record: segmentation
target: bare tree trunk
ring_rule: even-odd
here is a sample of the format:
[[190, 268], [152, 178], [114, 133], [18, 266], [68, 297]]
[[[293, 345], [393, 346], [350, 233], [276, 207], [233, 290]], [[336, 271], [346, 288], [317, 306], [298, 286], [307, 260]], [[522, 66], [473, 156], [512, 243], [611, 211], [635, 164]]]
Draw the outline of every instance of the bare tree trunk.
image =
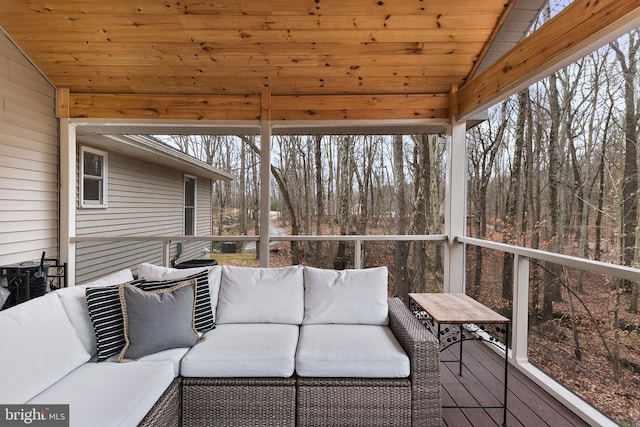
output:
[[335, 194], [334, 190], [335, 186], [334, 171], [334, 152], [333, 145], [331, 142], [332, 137], [328, 139], [330, 139], [329, 147], [327, 151], [328, 155], [328, 166], [327, 189], [327, 213], [329, 217], [330, 234], [334, 234], [334, 223], [333, 216], [335, 215], [334, 202]]
[[[412, 216], [410, 221], [408, 234], [428, 234], [427, 219], [427, 213], [429, 194], [431, 183], [430, 167], [431, 165], [429, 145], [429, 136], [424, 134], [415, 138], [415, 173], [417, 181]], [[411, 273], [412, 281], [415, 285], [414, 292], [426, 292], [426, 278], [425, 274], [426, 264], [426, 256], [427, 242], [423, 241], [413, 242], [413, 259]]]
[[[607, 133], [605, 132], [602, 143], [599, 163], [597, 172], [599, 177], [598, 193], [597, 212], [595, 223], [595, 239], [594, 260], [600, 260], [601, 258], [602, 223], [605, 191], [605, 162], [606, 146], [608, 138], [607, 137]], [[610, 114], [608, 115], [606, 129], [608, 125]]]
[[[314, 141], [315, 178], [316, 184], [316, 235], [322, 235], [322, 225], [324, 218], [324, 212], [323, 205], [324, 201], [322, 171], [322, 149], [321, 145], [322, 139], [322, 135], [316, 135]], [[316, 253], [322, 253], [322, 241], [316, 241]]]
[[[402, 135], [395, 135], [393, 139], [393, 157], [394, 191], [395, 227], [396, 234], [401, 235], [405, 234], [406, 226], [405, 183], [404, 166], [403, 140]], [[408, 245], [406, 241], [395, 241], [395, 278], [396, 290], [395, 294], [408, 304], [409, 282], [409, 278], [407, 266], [408, 256]]]
[[[560, 118], [559, 96], [557, 86], [557, 76], [555, 73], [548, 77], [549, 87], [549, 97], [551, 121], [551, 128], [549, 133], [548, 150], [549, 165], [548, 170], [549, 190], [549, 195], [548, 206], [550, 214], [551, 229], [549, 235], [549, 245], [551, 250], [557, 252], [559, 245], [560, 236], [558, 235], [560, 214], [558, 205], [559, 201], [558, 193], [559, 183], [559, 178], [558, 174], [559, 164], [558, 147], [557, 149]], [[553, 316], [553, 302], [560, 298], [560, 288], [559, 279], [562, 273], [561, 266], [555, 263], [545, 262], [546, 269], [543, 302], [543, 321], [551, 320]]]
[[[253, 196], [253, 210], [252, 215], [254, 223], [254, 234], [259, 237], [260, 233], [260, 222], [259, 217], [260, 199], [259, 180], [258, 161], [252, 163], [252, 173], [254, 193]], [[260, 259], [260, 253], [259, 249], [260, 245], [256, 241], [256, 259]]]
[[[435, 141], [429, 145], [430, 168], [433, 172], [432, 176], [429, 201], [431, 221], [433, 230], [437, 232], [441, 232], [440, 207], [440, 190], [440, 168], [439, 163], [440, 157], [438, 154], [437, 145]], [[444, 272], [443, 259], [443, 245], [439, 243], [435, 243], [434, 266], [434, 271], [440, 273]]]
[[246, 144], [241, 141], [240, 166], [239, 199], [240, 197], [239, 218], [239, 232], [242, 236], [247, 234], [246, 217], [246, 212], [247, 208], [246, 203]]
[[[622, 209], [622, 234], [623, 264], [629, 266], [633, 265], [635, 260], [635, 235], [638, 222], [638, 164], [637, 152], [638, 136], [637, 132], [638, 118], [636, 107], [635, 82], [638, 73], [637, 60], [637, 54], [640, 47], [640, 35], [636, 29], [629, 34], [629, 48], [626, 56], [620, 49], [617, 41], [610, 44], [615, 53], [623, 73], [625, 84], [625, 117], [624, 121], [625, 153], [622, 189], [623, 204]], [[638, 282], [625, 281], [625, 289], [631, 290], [632, 296], [630, 306], [630, 312], [638, 312]]]
[[[511, 244], [516, 244], [515, 237], [518, 233], [517, 216], [521, 185], [522, 161], [525, 136], [525, 128], [526, 110], [528, 107], [528, 89], [518, 92], [518, 113], [516, 123], [514, 156], [512, 169], [510, 174], [509, 187], [506, 202], [505, 231], [503, 235], [503, 242]], [[505, 252], [503, 258], [502, 291], [502, 298], [510, 302], [513, 297], [513, 254]], [[506, 117], [502, 119], [505, 127], [507, 122], [508, 115], [506, 109], [507, 100], [503, 104], [503, 113]], [[502, 138], [502, 131], [499, 138]]]
[[[349, 219], [350, 203], [350, 194], [351, 176], [349, 176], [350, 166], [350, 142], [348, 137], [342, 137], [340, 145], [340, 153], [338, 157], [340, 158], [340, 172], [338, 175], [340, 179], [340, 214], [339, 218], [340, 230], [340, 235], [345, 235], [349, 234], [350, 223]], [[346, 242], [341, 240], [338, 244], [338, 249], [334, 261], [334, 268], [340, 270], [347, 268]]]

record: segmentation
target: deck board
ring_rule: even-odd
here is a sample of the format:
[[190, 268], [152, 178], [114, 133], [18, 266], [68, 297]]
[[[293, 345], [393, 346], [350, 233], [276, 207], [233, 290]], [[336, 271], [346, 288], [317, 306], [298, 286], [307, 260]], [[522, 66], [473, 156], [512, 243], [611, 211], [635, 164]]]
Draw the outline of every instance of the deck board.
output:
[[[507, 417], [507, 425], [511, 427], [565, 426], [587, 426], [589, 425], [516, 369], [510, 366], [508, 382]], [[464, 367], [462, 377], [458, 377], [458, 363], [441, 362], [442, 400], [443, 405], [457, 404], [462, 405], [471, 405], [475, 404], [490, 405], [499, 404], [475, 378]], [[492, 393], [502, 399], [504, 375], [504, 359], [481, 342], [470, 341], [464, 343], [463, 359], [468, 368], [482, 381], [488, 386]], [[463, 409], [443, 408], [443, 424], [450, 427], [457, 426], [498, 426], [502, 424], [502, 409]], [[455, 357], [452, 351], [458, 351], [456, 345], [442, 352], [442, 360], [449, 360]]]

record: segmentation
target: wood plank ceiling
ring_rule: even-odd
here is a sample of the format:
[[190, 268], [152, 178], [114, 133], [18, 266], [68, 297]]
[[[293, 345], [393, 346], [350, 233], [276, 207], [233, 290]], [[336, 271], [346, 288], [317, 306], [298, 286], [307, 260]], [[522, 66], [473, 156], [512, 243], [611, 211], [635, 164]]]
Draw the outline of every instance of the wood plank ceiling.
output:
[[1, 0], [0, 5], [0, 26], [58, 89], [58, 116], [63, 117], [216, 120], [448, 119], [458, 113], [457, 90], [460, 86], [460, 103], [467, 110], [566, 54], [606, 26], [616, 25], [616, 20], [636, 17], [640, 0], [576, 0], [548, 35], [553, 36], [553, 50], [544, 34], [530, 41], [528, 51], [513, 51], [519, 62], [504, 59], [482, 73], [488, 80], [470, 80], [517, 0], [105, 0]]
[[[362, 118], [375, 100], [371, 96], [394, 95], [388, 99], [398, 111], [366, 117], [448, 117], [448, 94], [452, 86], [462, 86], [474, 71], [514, 0], [228, 0], [224, 1], [204, 0], [110, 0], [101, 2], [81, 0], [2, 0], [0, 7], [0, 25], [57, 88], [68, 89], [71, 94], [163, 95], [143, 98], [118, 98], [141, 111], [148, 108], [165, 109], [180, 118], [201, 118], [184, 112], [189, 106], [181, 105], [186, 94], [194, 104], [210, 102], [209, 95], [226, 95], [224, 118], [232, 119], [259, 116], [260, 94], [267, 90], [274, 98], [272, 108], [282, 111], [280, 118], [303, 118], [295, 114], [295, 96], [305, 95], [306, 110], [329, 110], [338, 112], [327, 118], [345, 118], [341, 112], [348, 101], [353, 118]], [[76, 111], [82, 115], [101, 116], [100, 104], [108, 111], [114, 107], [109, 98], [87, 98], [77, 100], [94, 111]], [[355, 98], [330, 97], [326, 95], [363, 95]]]

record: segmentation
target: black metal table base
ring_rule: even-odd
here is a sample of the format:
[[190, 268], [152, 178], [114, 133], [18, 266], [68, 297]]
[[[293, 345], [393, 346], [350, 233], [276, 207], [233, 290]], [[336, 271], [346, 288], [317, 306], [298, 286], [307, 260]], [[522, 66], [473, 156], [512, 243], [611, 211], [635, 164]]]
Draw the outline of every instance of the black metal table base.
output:
[[[466, 367], [468, 372], [472, 375], [479, 384], [483, 386], [496, 401], [500, 402], [501, 399], [463, 362], [463, 342], [472, 340], [477, 341], [483, 341], [501, 347], [502, 342], [484, 328], [488, 325], [494, 325], [494, 324], [460, 323], [442, 325], [429, 316], [428, 314], [419, 307], [413, 306], [412, 310], [427, 329], [437, 336], [441, 346], [440, 350], [441, 352], [456, 344], [459, 345], [458, 359], [444, 360], [440, 361], [444, 363], [458, 363], [459, 367], [458, 375], [462, 377], [462, 367]], [[504, 338], [504, 383], [503, 394], [501, 404], [495, 405], [449, 405], [441, 406], [445, 408], [468, 409], [472, 408], [477, 409], [503, 409], [503, 421], [502, 425], [507, 426], [508, 364], [508, 341], [510, 325], [508, 322], [503, 324], [495, 324], [494, 334], [503, 334]]]

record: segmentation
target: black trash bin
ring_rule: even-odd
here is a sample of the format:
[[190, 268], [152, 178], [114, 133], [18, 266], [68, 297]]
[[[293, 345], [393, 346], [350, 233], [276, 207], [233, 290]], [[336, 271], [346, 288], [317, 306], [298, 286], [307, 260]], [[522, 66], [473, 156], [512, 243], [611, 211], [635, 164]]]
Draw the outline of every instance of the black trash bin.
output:
[[36, 297], [44, 295], [46, 292], [48, 270], [52, 262], [44, 259], [44, 252], [41, 260], [28, 261], [4, 266], [0, 266], [0, 274], [5, 277], [7, 285], [10, 295], [2, 308], [7, 308]]
[[224, 253], [236, 253], [237, 247], [236, 243], [234, 242], [223, 242], [221, 245], [221, 252]]
[[176, 264], [174, 268], [181, 269], [195, 268], [213, 266], [218, 265], [217, 260], [213, 259], [192, 259]]

